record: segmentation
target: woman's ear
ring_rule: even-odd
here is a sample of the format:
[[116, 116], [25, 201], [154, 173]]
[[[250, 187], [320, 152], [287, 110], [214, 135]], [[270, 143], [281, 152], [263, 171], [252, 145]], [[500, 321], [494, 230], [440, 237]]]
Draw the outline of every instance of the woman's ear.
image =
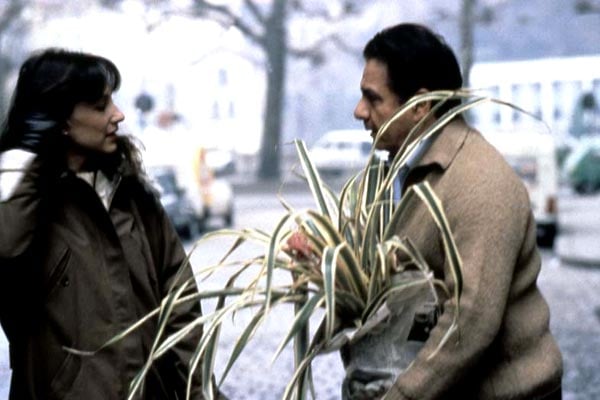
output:
[[65, 121], [62, 127], [62, 133], [66, 136], [70, 135], [69, 134], [70, 126], [69, 120], [68, 120], [66, 121]]
[[[424, 101], [417, 103], [414, 107], [414, 115], [416, 120], [420, 120], [428, 115], [431, 110], [432, 105], [430, 101]], [[420, 88], [415, 94], [415, 96], [424, 94], [429, 92], [430, 91], [424, 88]]]

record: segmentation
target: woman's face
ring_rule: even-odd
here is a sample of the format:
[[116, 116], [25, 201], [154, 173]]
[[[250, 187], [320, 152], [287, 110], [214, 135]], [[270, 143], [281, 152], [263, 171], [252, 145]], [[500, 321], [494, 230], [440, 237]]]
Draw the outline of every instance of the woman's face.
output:
[[117, 136], [118, 124], [124, 120], [124, 115], [117, 106], [113, 103], [111, 90], [107, 88], [104, 93], [103, 97], [97, 102], [92, 104], [84, 102], [76, 104], [70, 117], [67, 122], [66, 134], [77, 147], [83, 150], [106, 154], [113, 153], [117, 148]]

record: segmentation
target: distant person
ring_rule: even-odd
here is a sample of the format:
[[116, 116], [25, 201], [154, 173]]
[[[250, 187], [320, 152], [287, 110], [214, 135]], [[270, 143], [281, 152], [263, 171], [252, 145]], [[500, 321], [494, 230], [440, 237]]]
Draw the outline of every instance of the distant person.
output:
[[[417, 182], [428, 181], [441, 200], [463, 261], [463, 283], [458, 330], [433, 358], [428, 359], [448, 329], [458, 306], [453, 299], [441, 293], [437, 323], [423, 339], [424, 344], [413, 362], [387, 390], [355, 397], [367, 399], [479, 399], [545, 400], [561, 398], [562, 357], [549, 328], [549, 308], [537, 285], [541, 264], [540, 254], [536, 245], [536, 227], [526, 189], [519, 178], [498, 152], [458, 115], [445, 126], [422, 157], [410, 171], [403, 186], [404, 190]], [[424, 26], [406, 23], [390, 27], [378, 33], [366, 44], [363, 54], [366, 62], [360, 85], [362, 96], [353, 113], [373, 135], [410, 97], [436, 90], [456, 90], [462, 87], [462, 78], [455, 55], [442, 38]], [[417, 200], [409, 204], [396, 228], [398, 237], [408, 237], [422, 253], [437, 277], [452, 289], [455, 284], [450, 273], [437, 226], [422, 203]], [[423, 129], [431, 125], [445, 111], [458, 102], [454, 101], [443, 105], [434, 116], [429, 116], [433, 102], [423, 102], [416, 105], [396, 121], [377, 143], [377, 148], [389, 151], [391, 158], [399, 151], [411, 129], [421, 122]], [[361, 376], [363, 383], [369, 380]]]
[[[183, 247], [156, 196], [147, 184], [134, 143], [117, 131], [125, 116], [113, 102], [111, 94], [119, 88], [121, 77], [112, 61], [94, 55], [58, 49], [47, 49], [31, 56], [21, 67], [14, 95], [0, 138], [0, 321], [9, 341], [12, 373], [10, 400], [52, 399], [125, 400], [131, 381], [147, 360], [157, 328], [157, 318], [153, 318], [121, 340], [91, 356], [80, 356], [67, 352], [64, 347], [93, 351], [157, 307], [172, 285], [193, 277], [188, 265], [177, 283], [175, 277], [187, 258]], [[197, 330], [154, 363], [145, 381], [140, 399], [185, 399], [189, 361], [202, 332]], [[199, 300], [178, 306], [168, 322], [166, 336], [201, 315]], [[202, 382], [197, 371], [192, 398], [201, 399]], [[193, 280], [186, 294], [198, 293]]]

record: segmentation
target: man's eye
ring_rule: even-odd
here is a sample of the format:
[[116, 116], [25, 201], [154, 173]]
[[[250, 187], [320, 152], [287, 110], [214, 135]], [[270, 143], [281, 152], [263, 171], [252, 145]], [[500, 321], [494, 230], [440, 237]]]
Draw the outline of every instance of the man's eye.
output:
[[101, 103], [97, 103], [94, 107], [95, 110], [100, 111], [104, 111], [106, 109], [107, 105], [106, 101]]
[[380, 100], [380, 97], [373, 94], [365, 94], [365, 97], [368, 102], [373, 104]]

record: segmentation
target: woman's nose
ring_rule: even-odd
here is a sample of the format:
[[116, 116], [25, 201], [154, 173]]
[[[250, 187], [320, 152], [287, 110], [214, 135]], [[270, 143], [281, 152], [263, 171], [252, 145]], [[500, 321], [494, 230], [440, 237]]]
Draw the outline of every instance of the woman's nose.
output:
[[125, 118], [125, 116], [123, 112], [116, 106], [114, 106], [114, 109], [112, 117], [112, 121], [116, 123], [123, 121]]

